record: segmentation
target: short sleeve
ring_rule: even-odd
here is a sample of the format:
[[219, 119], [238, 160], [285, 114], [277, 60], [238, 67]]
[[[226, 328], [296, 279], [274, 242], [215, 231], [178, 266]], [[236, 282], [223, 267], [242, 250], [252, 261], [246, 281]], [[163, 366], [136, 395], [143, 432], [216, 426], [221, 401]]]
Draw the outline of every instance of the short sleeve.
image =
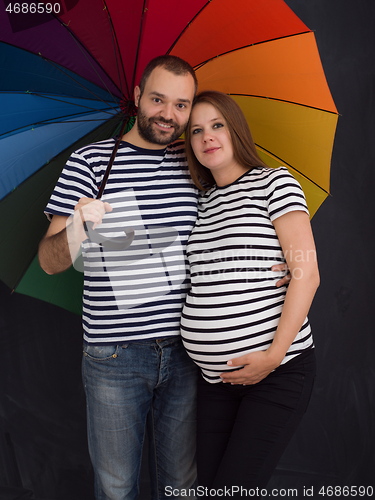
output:
[[309, 214], [307, 205], [304, 193], [299, 183], [285, 167], [280, 167], [271, 171], [266, 191], [269, 215], [272, 222], [279, 217], [293, 211], [303, 211]]
[[80, 198], [84, 197], [95, 198], [98, 191], [96, 183], [95, 174], [83, 155], [78, 152], [73, 152], [65, 166], [59, 178], [48, 203], [45, 209], [45, 213], [49, 219], [54, 215], [70, 216], [74, 211], [74, 207]]

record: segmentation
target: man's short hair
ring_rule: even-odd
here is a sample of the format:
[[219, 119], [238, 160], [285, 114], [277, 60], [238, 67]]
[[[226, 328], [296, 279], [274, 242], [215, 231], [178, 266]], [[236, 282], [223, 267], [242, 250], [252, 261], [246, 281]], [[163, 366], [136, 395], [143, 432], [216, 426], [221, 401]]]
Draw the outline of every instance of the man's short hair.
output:
[[195, 86], [195, 93], [197, 92], [198, 82], [194, 70], [191, 65], [184, 60], [176, 56], [170, 55], [163, 55], [156, 57], [149, 62], [143, 72], [139, 86], [141, 94], [142, 95], [148, 79], [153, 70], [158, 67], [161, 67], [172, 73], [176, 75], [182, 76], [188, 74], [190, 74], [193, 78]]

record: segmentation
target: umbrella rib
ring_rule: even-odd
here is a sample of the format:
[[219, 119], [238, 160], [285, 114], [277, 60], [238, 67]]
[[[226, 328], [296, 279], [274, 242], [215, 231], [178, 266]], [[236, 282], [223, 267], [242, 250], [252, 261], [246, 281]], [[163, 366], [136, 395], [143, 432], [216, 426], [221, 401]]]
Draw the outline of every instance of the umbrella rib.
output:
[[61, 120], [49, 121], [49, 120], [30, 123], [21, 127], [8, 131], [5, 133], [0, 134], [0, 137], [4, 136], [8, 136], [21, 131], [24, 129], [28, 130], [30, 126], [32, 131], [34, 127], [41, 126], [48, 124], [69, 123], [87, 123], [92, 122], [103, 121], [98, 119], [85, 120], [81, 119], [83, 120]]
[[[136, 63], [138, 60], [140, 50], [141, 40], [143, 31], [144, 19], [146, 10], [147, 12], [146, 5], [146, 1], [148, 0], [143, 0], [143, 5], [141, 19], [140, 23], [138, 40], [135, 58]], [[132, 78], [132, 89], [134, 89], [135, 85], [136, 64], [135, 63]]]
[[283, 163], [284, 165], [298, 173], [300, 175], [307, 180], [313, 184], [322, 191], [328, 195], [330, 195], [330, 193], [309, 177], [305, 174], [280, 157], [276, 155], [270, 151], [256, 143], [255, 142], [255, 146], [260, 150]]
[[[91, 53], [70, 28], [55, 14], [51, 14], [70, 35], [78, 47], [88, 63], [101, 82], [105, 91], [115, 100], [115, 97], [102, 77], [93, 64], [92, 59], [87, 56]], [[39, 55], [42, 59], [50, 64], [92, 95], [98, 100], [106, 103], [107, 102], [81, 83], [76, 80], [69, 74], [63, 71], [62, 67], [40, 53], [37, 54], [27, 49], [20, 49], [35, 55]], [[115, 37], [112, 21], [108, 9], [105, 3], [104, 4], [108, 14], [108, 18], [110, 22], [112, 33], [115, 41], [114, 44], [118, 49], [118, 44], [116, 36]], [[122, 97], [124, 94], [122, 89], [118, 87], [102, 66], [100, 66], [103, 72], [118, 90]], [[123, 78], [127, 88], [126, 76], [123, 68]], [[20, 50], [18, 46], [4, 42], [8, 45], [13, 46]], [[117, 65], [120, 82], [121, 78], [118, 63]], [[115, 50], [115, 58], [117, 64], [119, 58], [118, 58]], [[117, 54], [120, 54], [119, 49]]]
[[[69, 26], [62, 21], [56, 14], [52, 14], [57, 20], [69, 33], [75, 42], [78, 47], [79, 47], [81, 52], [89, 63], [91, 67], [102, 83], [107, 92], [113, 97], [112, 93], [92, 63], [92, 61], [87, 56], [87, 54], [91, 54], [87, 48], [69, 27]], [[104, 69], [100, 64], [101, 68], [106, 75], [112, 82], [116, 87], [121, 94], [123, 94], [121, 88], [119, 88], [113, 80]], [[105, 9], [108, 14], [108, 16], [112, 30], [113, 32], [113, 27], [112, 22], [110, 18], [109, 11], [104, 1]], [[115, 59], [117, 63], [117, 57], [115, 53]], [[118, 81], [121, 81], [120, 77]], [[125, 82], [126, 79], [124, 75]]]
[[[72, 105], [74, 106], [83, 108], [90, 111], [94, 111], [99, 112], [103, 111], [109, 114], [118, 114], [118, 108], [105, 101], [98, 101], [107, 105], [109, 107], [106, 109], [114, 111], [111, 113], [105, 109], [101, 109], [80, 104], [72, 103], [68, 100], [60, 99], [46, 94], [35, 92], [29, 91], [25, 91], [26, 94], [35, 96], [54, 101]], [[78, 98], [83, 99], [89, 100], [88, 98]], [[23, 91], [18, 93], [23, 94]]]
[[[120, 112], [115, 107], [110, 106], [106, 109], [100, 109], [82, 105], [80, 104], [75, 104], [65, 100], [52, 97], [34, 92], [25, 92], [28, 94], [66, 104], [71, 104], [74, 106], [83, 108], [87, 111], [78, 113], [72, 113], [65, 115], [59, 117], [59, 120], [54, 120], [52, 119], [35, 122], [30, 123], [9, 131], [9, 130], [5, 133], [0, 133], [0, 137], [11, 134], [17, 131], [33, 126], [42, 125], [50, 123], [62, 123], [85, 122], [98, 121], [96, 120], [64, 120], [64, 116], [66, 117], [83, 116], [85, 113], [98, 112], [107, 114], [111, 116], [116, 116]], [[23, 92], [19, 92], [19, 94], [23, 94]]]
[[[97, 100], [102, 102], [110, 106], [109, 103], [111, 101], [107, 101], [98, 96], [97, 94], [75, 79], [68, 73], [65, 72], [61, 66], [57, 64], [53, 61], [45, 57], [40, 53], [37, 54], [33, 52], [26, 49], [21, 49], [15, 45], [5, 42], [1, 42], [8, 45], [24, 51], [34, 55], [38, 55], [40, 57], [45, 61], [56, 68], [59, 71], [65, 75], [80, 87], [85, 90], [90, 94]], [[105, 89], [108, 93], [114, 100], [119, 99], [112, 95], [111, 90]], [[105, 86], [104, 82], [103, 83]], [[100, 75], [99, 76], [100, 79]]]
[[340, 113], [329, 110], [322, 108], [320, 108], [305, 104], [296, 102], [296, 101], [285, 100], [277, 98], [259, 95], [253, 94], [226, 93], [228, 94], [227, 95], [233, 96], [246, 97], [250, 97], [267, 100], [270, 100], [278, 102], [282, 102], [290, 104], [316, 110], [335, 115], [340, 115], [338, 114]]
[[[98, 121], [98, 119], [85, 119], [77, 120], [79, 119], [73, 120], [75, 119], [67, 120], [62, 116], [57, 120], [51, 119], [34, 122], [16, 128], [12, 130], [8, 130], [8, 131], [4, 133], [0, 133], [0, 137], [5, 136], [11, 135], [18, 131], [25, 129], [29, 129], [29, 127], [33, 127], [40, 126], [48, 124], [67, 123], [85, 123]], [[65, 116], [73, 118], [75, 116], [84, 116], [84, 113], [78, 113], [76, 114], [70, 114]], [[108, 113], [113, 118], [117, 116], [119, 113], [118, 111], [116, 114]], [[97, 112], [101, 112], [106, 113], [106, 110], [94, 110]]]
[[[70, 79], [80, 87], [85, 90], [89, 93], [94, 96], [95, 99], [104, 103], [108, 104], [108, 102], [97, 95], [97, 94], [75, 79], [70, 74], [63, 70], [62, 66], [47, 58], [40, 53], [35, 53], [27, 49], [21, 48], [15, 45], [5, 42], [1, 42], [7, 45], [11, 46], [29, 53], [33, 55], [37, 55], [49, 64], [62, 73]], [[93, 70], [98, 76], [98, 77], [102, 82], [104, 88], [113, 99], [114, 100], [118, 99], [113, 94], [108, 88], [107, 86], [95, 69], [94, 67]], [[79, 42], [74, 36], [70, 30], [69, 32], [76, 42]], [[60, 20], [58, 21], [65, 26]], [[119, 92], [122, 91], [118, 88]], [[70, 73], [74, 73], [72, 70]], [[117, 88], [119, 87], [114, 84]], [[85, 57], [87, 56], [83, 53]]]
[[[78, 81], [65, 71], [63, 69], [60, 65], [55, 64], [52, 60], [46, 58], [40, 54], [40, 55], [43, 59], [44, 60], [50, 64], [55, 67], [55, 68], [81, 87], [81, 88], [85, 90], [90, 94], [97, 100], [106, 104], [110, 107], [110, 101], [105, 100], [97, 95], [97, 94]], [[110, 91], [109, 89], [106, 89], [109, 94], [113, 99], [114, 100], [116, 99]]]
[[[130, 96], [131, 94], [131, 89], [129, 89], [128, 83], [126, 77], [126, 75], [119, 45], [109, 9], [105, 0], [103, 1], [108, 18], [111, 29], [114, 53], [114, 57], [116, 62], [116, 66], [118, 75], [118, 80], [122, 85], [122, 81], [124, 81], [126, 89], [126, 95], [121, 88], [119, 90], [121, 95], [125, 95]], [[121, 74], [119, 61], [121, 61], [122, 74]]]
[[274, 41], [280, 40], [297, 36], [310, 33], [313, 31], [311, 30], [307, 30], [309, 31], [302, 31], [300, 32], [271, 39], [263, 40], [262, 41], [249, 44], [238, 47], [235, 48], [221, 53], [214, 56], [204, 61], [203, 61], [195, 66], [194, 67], [195, 70], [199, 69], [211, 61], [218, 58], [219, 57], [253, 46], [260, 45]]
[[201, 13], [212, 1], [213, 0], [208, 0], [206, 4], [200, 9], [188, 23], [183, 30], [181, 30], [179, 35], [173, 43], [169, 49], [166, 53], [169, 54], [173, 49], [179, 40], [190, 26], [192, 23]]

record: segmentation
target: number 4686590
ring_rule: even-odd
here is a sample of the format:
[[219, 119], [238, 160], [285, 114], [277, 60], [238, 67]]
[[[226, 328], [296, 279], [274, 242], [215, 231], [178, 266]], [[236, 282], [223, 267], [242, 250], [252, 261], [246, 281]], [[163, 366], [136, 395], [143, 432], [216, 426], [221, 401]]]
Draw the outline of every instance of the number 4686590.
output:
[[374, 492], [374, 488], [371, 486], [322, 486], [318, 492], [319, 495], [325, 497], [325, 496], [330, 497], [341, 497], [339, 498], [346, 497], [350, 498], [357, 497], [364, 497], [368, 498], [373, 496]]
[[34, 14], [38, 13], [41, 14], [45, 13], [50, 14], [59, 14], [61, 11], [61, 5], [57, 2], [53, 3], [47, 2], [49, 3], [44, 3], [40, 2], [36, 3], [28, 3], [24, 2], [22, 3], [9, 3], [6, 8], [6, 12], [13, 14]]

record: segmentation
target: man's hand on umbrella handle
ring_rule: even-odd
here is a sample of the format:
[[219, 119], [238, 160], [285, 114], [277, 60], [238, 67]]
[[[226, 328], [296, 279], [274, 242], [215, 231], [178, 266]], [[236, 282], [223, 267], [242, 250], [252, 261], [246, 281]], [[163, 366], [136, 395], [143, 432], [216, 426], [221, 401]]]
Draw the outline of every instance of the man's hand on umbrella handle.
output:
[[88, 198], [84, 198], [86, 197], [80, 199], [74, 208], [75, 211], [79, 213], [80, 219], [83, 224], [88, 222], [92, 222], [92, 227], [94, 228], [101, 224], [104, 215], [108, 212], [112, 211], [112, 208], [109, 203], [96, 199]]
[[288, 267], [286, 263], [280, 263], [282, 264], [273, 265], [271, 268], [272, 271], [277, 272], [281, 272], [285, 271], [286, 275], [282, 278], [276, 282], [276, 287], [280, 287], [286, 285], [290, 282], [291, 278], [291, 276]]
[[[109, 203], [101, 201], [97, 199], [85, 198], [81, 198], [75, 207], [75, 213], [80, 215], [80, 223], [81, 233], [81, 240], [83, 241], [88, 238], [92, 242], [96, 243], [109, 249], [116, 250], [124, 250], [130, 246], [134, 239], [135, 234], [133, 228], [127, 228], [123, 230], [124, 236], [120, 236], [115, 238], [109, 238], [95, 231], [96, 226], [101, 224], [104, 214], [113, 210]], [[77, 221], [78, 215], [75, 217]]]

